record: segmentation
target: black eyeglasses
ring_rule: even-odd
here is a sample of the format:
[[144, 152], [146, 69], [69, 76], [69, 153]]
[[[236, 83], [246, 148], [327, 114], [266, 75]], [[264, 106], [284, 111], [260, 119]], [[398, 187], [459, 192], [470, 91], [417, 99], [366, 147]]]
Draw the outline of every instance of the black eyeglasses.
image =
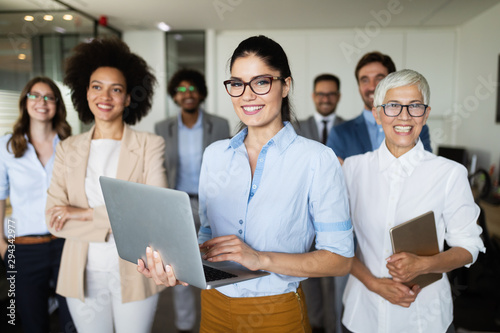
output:
[[224, 81], [223, 83], [229, 95], [233, 97], [237, 97], [241, 96], [244, 92], [247, 85], [256, 95], [264, 95], [268, 93], [271, 89], [273, 80], [283, 80], [286, 78], [276, 76], [266, 75], [262, 75], [254, 78], [248, 82], [244, 82], [240, 80], [234, 79]]
[[326, 97], [327, 98], [331, 98], [335, 97], [339, 95], [339, 92], [332, 92], [326, 93], [320, 92], [316, 92], [313, 94], [317, 97], [322, 98]]
[[27, 93], [27, 95], [26, 95], [29, 100], [39, 101], [43, 99], [45, 101], [49, 103], [55, 103], [59, 100], [55, 97], [50, 95], [47, 95], [43, 96], [37, 93]]
[[422, 117], [425, 113], [428, 105], [422, 104], [416, 104], [402, 105], [398, 103], [388, 103], [377, 106], [379, 107], [383, 107], [385, 115], [389, 117], [395, 117], [399, 116], [402, 111], [404, 107], [406, 107], [410, 116], [415, 117]]

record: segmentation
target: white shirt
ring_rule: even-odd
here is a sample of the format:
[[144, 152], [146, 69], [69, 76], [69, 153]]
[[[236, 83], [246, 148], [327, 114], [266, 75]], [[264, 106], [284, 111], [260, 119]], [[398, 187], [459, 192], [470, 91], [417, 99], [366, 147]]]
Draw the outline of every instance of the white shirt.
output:
[[[468, 181], [466, 169], [460, 164], [425, 151], [420, 139], [415, 147], [399, 158], [395, 158], [388, 150], [384, 141], [378, 150], [364, 154], [347, 158], [343, 166], [349, 198], [352, 222], [358, 243], [356, 254], [375, 277], [391, 277], [386, 267], [386, 258], [393, 254], [389, 233], [389, 229], [410, 219], [432, 210], [435, 216], [439, 247], [442, 252], [445, 240], [450, 247], [462, 247], [471, 253], [474, 263], [480, 251], [486, 251], [479, 236], [482, 230], [476, 223], [479, 213], [479, 208], [474, 202]], [[350, 330], [356, 332], [392, 332], [396, 333], [409, 332], [441, 333], [446, 331], [453, 319], [453, 306], [450, 285], [445, 273], [442, 279], [422, 289], [415, 301], [409, 308], [394, 305], [377, 294], [370, 291], [354, 276], [350, 275], [344, 294], [344, 314], [342, 322]]]
[[[121, 145], [121, 141], [108, 139], [101, 139], [97, 140], [92, 140], [86, 172], [85, 185], [85, 190], [89, 205], [92, 208], [105, 205], [101, 188], [99, 182], [99, 177], [104, 176], [116, 178], [119, 157]], [[117, 271], [119, 266], [118, 255], [115, 242], [112, 233], [107, 242], [90, 242], [88, 250], [87, 264], [86, 269], [96, 271]]]
[[334, 125], [336, 115], [337, 114], [333, 113], [325, 117], [316, 111], [314, 114], [314, 118], [317, 126], [318, 132], [320, 139], [322, 138], [323, 128], [323, 121], [327, 121], [327, 133], [329, 133], [331, 129]]
[[9, 197], [12, 208], [12, 216], [9, 218], [14, 222], [9, 224], [5, 220], [4, 227], [4, 235], [10, 235], [8, 227], [13, 228], [15, 237], [31, 235], [40, 235], [49, 234], [45, 221], [45, 206], [47, 198], [47, 190], [49, 187], [51, 179], [56, 147], [60, 140], [56, 134], [53, 140], [53, 154], [47, 162], [45, 166], [42, 165], [32, 144], [28, 142], [27, 149], [22, 157], [16, 159], [11, 150], [8, 150], [6, 145], [11, 135], [0, 137], [0, 201]]

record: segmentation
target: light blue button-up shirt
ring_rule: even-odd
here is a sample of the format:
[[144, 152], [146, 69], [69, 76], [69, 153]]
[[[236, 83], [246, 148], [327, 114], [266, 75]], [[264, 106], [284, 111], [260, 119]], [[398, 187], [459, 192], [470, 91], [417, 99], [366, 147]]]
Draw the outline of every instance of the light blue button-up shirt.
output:
[[385, 134], [384, 134], [382, 126], [377, 124], [375, 119], [373, 116], [372, 111], [364, 110], [363, 111], [363, 116], [365, 120], [370, 139], [372, 146], [372, 150], [378, 149], [381, 144], [385, 138]]
[[198, 194], [199, 178], [203, 152], [203, 129], [202, 122], [203, 112], [200, 110], [197, 121], [193, 127], [189, 128], [183, 124], [181, 114], [178, 115], [178, 149], [179, 155], [177, 173], [176, 189], [184, 191], [191, 194]]
[[[12, 135], [7, 135], [0, 138], [0, 201], [10, 197], [11, 206], [13, 207], [11, 228], [15, 226], [15, 236], [37, 235], [49, 233], [45, 221], [45, 208], [47, 196], [47, 190], [50, 183], [54, 161], [55, 153], [52, 156], [45, 166], [42, 165], [32, 144], [28, 142], [28, 148], [22, 157], [17, 158], [8, 150], [6, 144]], [[53, 141], [53, 147], [54, 153], [60, 138], [56, 135]], [[8, 235], [7, 230], [8, 226], [5, 222], [4, 229], [5, 235]]]
[[[247, 134], [247, 128], [232, 138], [214, 143], [205, 150], [200, 178], [199, 192], [201, 228], [199, 234], [199, 243], [215, 237], [232, 234], [239, 236], [243, 241], [256, 250], [289, 253], [303, 253], [308, 251], [316, 235], [316, 249], [323, 249], [348, 257], [354, 256], [352, 230], [346, 189], [343, 175], [339, 162], [332, 150], [322, 144], [297, 135], [289, 122], [263, 147], [258, 157], [256, 169], [252, 178], [247, 151], [243, 142]], [[295, 292], [302, 278], [271, 273], [271, 275], [218, 288], [219, 291], [230, 297], [242, 297], [265, 296]]]

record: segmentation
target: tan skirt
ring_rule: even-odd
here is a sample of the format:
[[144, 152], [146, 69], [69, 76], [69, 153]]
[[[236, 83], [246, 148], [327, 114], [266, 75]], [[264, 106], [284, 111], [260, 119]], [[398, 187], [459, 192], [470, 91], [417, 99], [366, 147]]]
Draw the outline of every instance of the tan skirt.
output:
[[220, 333], [232, 332], [245, 333], [274, 333], [279, 332], [296, 333], [310, 333], [311, 330], [308, 318], [304, 295], [300, 285], [297, 291], [279, 295], [260, 297], [248, 297], [234, 298], [226, 296], [214, 289], [210, 290], [203, 290], [201, 293], [201, 319], [200, 332], [213, 333], [215, 332]]

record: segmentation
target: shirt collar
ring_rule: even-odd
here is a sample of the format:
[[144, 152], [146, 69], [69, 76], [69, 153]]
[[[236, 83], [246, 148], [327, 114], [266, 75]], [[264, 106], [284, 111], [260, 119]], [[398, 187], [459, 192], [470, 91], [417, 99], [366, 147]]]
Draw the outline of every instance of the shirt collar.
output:
[[[203, 110], [200, 108], [199, 107], [198, 113], [198, 117], [196, 122], [192, 128], [190, 129], [194, 129], [199, 128], [202, 126]], [[183, 112], [179, 112], [177, 118], [178, 116], [178, 122], [179, 128], [189, 128], [185, 126], [182, 121], [181, 114]]]
[[385, 143], [385, 138], [383, 143], [377, 151], [378, 155], [379, 163], [379, 170], [382, 172], [386, 171], [398, 166], [405, 172], [406, 176], [410, 176], [421, 162], [424, 158], [425, 154], [424, 146], [419, 138], [415, 146], [409, 151], [403, 155], [397, 158], [389, 151]]
[[371, 126], [375, 126], [377, 125], [374, 117], [373, 116], [372, 111], [366, 110], [364, 108], [363, 112], [363, 116], [366, 122]]
[[[295, 139], [297, 135], [293, 127], [290, 122], [284, 122], [284, 126], [274, 137], [269, 140], [266, 144], [268, 146], [275, 144], [281, 154]], [[228, 148], [236, 149], [242, 145], [248, 133], [248, 128], [244, 128], [244, 129], [234, 136], [229, 142]]]
[[314, 119], [315, 119], [317, 123], [321, 123], [324, 120], [328, 121], [328, 123], [334, 121], [336, 115], [337, 114], [333, 113], [327, 116], [324, 116], [319, 113], [316, 111], [314, 114]]

